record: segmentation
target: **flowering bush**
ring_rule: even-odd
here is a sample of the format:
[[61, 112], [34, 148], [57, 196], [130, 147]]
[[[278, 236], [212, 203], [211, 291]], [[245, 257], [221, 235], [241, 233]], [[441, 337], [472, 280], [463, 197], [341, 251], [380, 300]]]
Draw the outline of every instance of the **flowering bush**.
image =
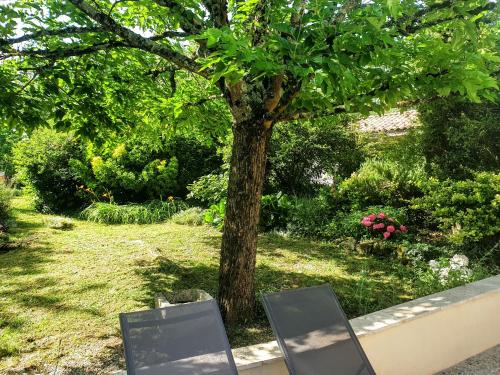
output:
[[429, 262], [429, 266], [441, 285], [456, 284], [469, 281], [472, 275], [472, 271], [468, 268], [469, 264], [469, 260], [466, 255], [456, 254], [451, 258], [441, 258], [437, 260], [432, 260]]
[[378, 214], [372, 213], [365, 217], [361, 220], [361, 224], [368, 229], [372, 237], [381, 237], [381, 236], [385, 239], [394, 238], [402, 233], [406, 233], [408, 230], [406, 226], [399, 223], [393, 218], [388, 216], [383, 212], [379, 212]]

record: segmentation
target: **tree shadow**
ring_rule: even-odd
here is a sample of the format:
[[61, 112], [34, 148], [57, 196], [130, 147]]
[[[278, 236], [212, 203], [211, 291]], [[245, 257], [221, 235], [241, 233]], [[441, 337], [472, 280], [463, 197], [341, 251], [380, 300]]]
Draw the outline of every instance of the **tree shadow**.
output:
[[[329, 283], [337, 295], [348, 317], [352, 318], [361, 315], [402, 302], [399, 297], [397, 286], [390, 286], [398, 292], [390, 294], [387, 289], [388, 285], [381, 277], [377, 277], [376, 272], [383, 272], [375, 268], [371, 271], [376, 273], [372, 275], [367, 271], [361, 278], [357, 275], [342, 277], [335, 275], [322, 275], [315, 273], [295, 272], [276, 267], [269, 264], [258, 263], [256, 271], [256, 314], [253, 320], [237, 326], [226, 326], [232, 347], [236, 347], [254, 344], [274, 339], [271, 330], [260, 301], [263, 294], [292, 288], [305, 287]], [[137, 262], [135, 271], [144, 281], [144, 292], [141, 296], [139, 301], [152, 308], [154, 307], [154, 297], [159, 293], [168, 294], [181, 289], [203, 289], [216, 298], [218, 285], [218, 264], [207, 265], [188, 261], [174, 261], [163, 255], [152, 260]], [[338, 265], [359, 274], [360, 267], [355, 268], [349, 260]], [[320, 254], [318, 259], [328, 259], [328, 254]], [[327, 251], [323, 248], [314, 251]], [[370, 262], [368, 258], [366, 265]]]

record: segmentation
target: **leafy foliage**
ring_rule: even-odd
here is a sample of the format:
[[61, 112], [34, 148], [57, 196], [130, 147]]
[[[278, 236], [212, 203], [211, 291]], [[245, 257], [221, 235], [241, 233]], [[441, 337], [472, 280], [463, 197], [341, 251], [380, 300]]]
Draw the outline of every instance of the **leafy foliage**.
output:
[[[195, 121], [200, 119], [230, 117], [222, 101], [206, 99], [219, 96], [219, 84], [231, 85], [237, 82], [256, 83], [266, 89], [273, 86], [272, 78], [282, 76], [284, 91], [280, 118], [290, 118], [296, 114], [343, 110], [367, 113], [371, 110], [380, 111], [413, 96], [460, 94], [477, 101], [482, 97], [491, 98], [497, 85], [490, 73], [498, 64], [495, 4], [485, 0], [444, 3], [381, 1], [361, 5], [345, 0], [333, 6], [326, 0], [298, 4], [292, 1], [277, 1], [270, 6], [257, 2], [229, 2], [227, 6], [208, 7], [202, 2], [193, 1], [173, 7], [158, 1], [112, 3], [104, 0], [90, 2], [73, 0], [63, 5], [58, 0], [41, 0], [34, 4], [16, 0], [3, 6], [0, 27], [1, 52], [0, 81], [5, 90], [0, 95], [0, 118], [15, 119], [24, 126], [34, 126], [50, 119], [60, 126], [71, 127], [80, 133], [99, 137], [103, 126], [112, 129], [131, 126], [145, 118], [158, 123], [175, 117], [192, 126], [197, 122], [202, 125], [202, 131], [217, 134], [227, 128], [228, 121]], [[208, 80], [196, 80], [190, 73], [196, 74]], [[198, 97], [193, 98], [193, 86]], [[224, 99], [229, 100], [229, 89]]]
[[492, 236], [498, 237], [500, 233], [500, 194], [499, 190], [500, 182], [500, 175], [496, 173], [480, 172], [475, 175], [474, 179], [461, 181], [446, 180], [442, 181], [432, 178], [423, 187], [425, 195], [423, 197], [414, 199], [412, 203], [414, 207], [428, 210], [440, 223], [440, 227], [447, 232], [451, 240], [458, 243], [469, 242], [476, 242]]
[[92, 172], [96, 182], [95, 186], [98, 191], [108, 191], [112, 198], [119, 202], [134, 201], [143, 201], [148, 199], [159, 198], [171, 195], [177, 187], [176, 182], [178, 171], [178, 160], [174, 157], [168, 160], [164, 159], [157, 159], [149, 153], [147, 145], [134, 146], [129, 152], [122, 144], [116, 148], [111, 157], [104, 159], [98, 156], [93, 157], [91, 161]]
[[4, 228], [8, 227], [6, 223], [10, 215], [10, 203], [12, 196], [11, 190], [1, 185], [0, 186], [0, 233]]
[[72, 210], [79, 208], [83, 202], [76, 188], [82, 184], [78, 171], [72, 165], [85, 157], [81, 145], [73, 134], [57, 132], [51, 129], [40, 129], [34, 131], [31, 137], [16, 144], [13, 151], [13, 158], [17, 173], [17, 179], [22, 183], [28, 186], [35, 194], [35, 202], [37, 209], [42, 210], [48, 209], [57, 212]]
[[372, 238], [371, 233], [367, 231], [366, 227], [360, 224], [361, 218], [366, 217], [374, 212], [384, 212], [387, 216], [392, 218], [401, 223], [407, 222], [406, 217], [406, 210], [403, 208], [396, 208], [389, 206], [370, 206], [365, 209], [360, 210], [356, 209], [351, 211], [343, 212], [338, 212], [332, 220], [324, 227], [324, 237], [331, 239], [335, 239], [345, 237], [352, 237], [358, 240], [366, 238]]
[[4, 172], [6, 176], [12, 177], [15, 173], [12, 158], [12, 149], [15, 143], [17, 143], [21, 138], [21, 134], [16, 130], [1, 124], [0, 125], [0, 171]]
[[430, 172], [440, 178], [463, 179], [472, 177], [475, 171], [498, 171], [500, 167], [500, 145], [498, 141], [500, 137], [500, 108], [498, 103], [486, 103], [480, 104], [467, 102], [455, 97], [444, 99], [435, 100], [420, 106], [420, 117], [422, 125], [419, 129], [419, 135], [416, 141], [427, 161]]
[[380, 159], [368, 159], [362, 165], [359, 170], [355, 172], [347, 179], [340, 184], [337, 195], [341, 198], [347, 199], [355, 208], [361, 208], [373, 205], [390, 205], [401, 206], [409, 199], [419, 195], [420, 191], [418, 186], [421, 181], [425, 180], [426, 175], [422, 165], [413, 165], [413, 168], [405, 168], [397, 162]]
[[91, 205], [82, 211], [82, 217], [89, 221], [98, 223], [115, 224], [145, 224], [158, 223], [166, 220], [187, 207], [182, 201], [162, 201], [156, 200], [143, 204], [135, 204], [119, 205], [111, 203], [96, 202]]
[[408, 227], [400, 223], [395, 219], [387, 215], [383, 212], [377, 213], [373, 212], [366, 216], [362, 219], [360, 224], [364, 226], [368, 231], [372, 237], [382, 238], [386, 240], [395, 238], [400, 236], [408, 231]]
[[91, 156], [91, 170], [88, 169], [85, 163], [80, 163], [79, 168], [86, 185], [91, 189], [90, 193], [98, 198], [107, 196], [117, 202], [142, 202], [153, 199], [165, 198], [169, 196], [186, 196], [186, 186], [202, 175], [216, 169], [221, 163], [214, 147], [206, 145], [195, 139], [182, 136], [174, 136], [166, 140], [161, 140], [152, 141], [149, 137], [145, 137], [139, 132], [128, 138], [123, 143], [117, 142], [104, 146], [99, 154]]
[[291, 195], [303, 196], [313, 194], [321, 184], [321, 178], [325, 175], [332, 177], [342, 177], [350, 175], [359, 165], [362, 155], [357, 148], [354, 135], [346, 129], [347, 119], [325, 121], [324, 119], [313, 122], [303, 121], [294, 123], [287, 126], [277, 125], [271, 140], [268, 158], [266, 190], [270, 192], [281, 192]]
[[293, 198], [291, 198], [287, 195], [279, 192], [275, 194], [264, 195], [261, 200], [261, 208], [259, 225], [263, 231], [278, 230], [285, 230], [287, 229], [290, 216], [290, 211], [293, 204]]
[[182, 225], [199, 226], [204, 223], [204, 210], [198, 207], [191, 207], [176, 213], [171, 217], [171, 222]]
[[188, 197], [206, 206], [216, 204], [226, 198], [227, 194], [228, 179], [229, 177], [227, 172], [223, 173], [217, 174], [210, 174], [203, 176], [188, 186], [189, 193]]
[[226, 202], [223, 198], [219, 203], [211, 205], [209, 208], [204, 211], [204, 222], [213, 226], [220, 230], [222, 230], [224, 226], [225, 209], [226, 205]]

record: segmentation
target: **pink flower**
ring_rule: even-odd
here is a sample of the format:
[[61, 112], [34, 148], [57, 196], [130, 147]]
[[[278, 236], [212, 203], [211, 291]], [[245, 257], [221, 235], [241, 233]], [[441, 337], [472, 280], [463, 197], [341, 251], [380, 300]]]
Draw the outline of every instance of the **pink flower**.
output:
[[379, 223], [374, 225], [373, 224], [373, 229], [377, 230], [379, 229], [383, 229], [385, 228], [385, 224], [383, 223]]
[[390, 226], [387, 226], [386, 230], [391, 233], [395, 231], [395, 227], [392, 225], [388, 225]]
[[401, 232], [406, 233], [408, 230], [406, 226], [402, 225], [400, 225], [400, 228]]
[[371, 214], [367, 216], [369, 220], [373, 222], [376, 218], [376, 215], [372, 213], [373, 214]]
[[383, 219], [387, 216], [382, 212], [380, 212], [377, 216], [377, 218], [382, 219]]
[[384, 239], [388, 239], [391, 235], [391, 233], [387, 231], [383, 233]]
[[369, 219], [365, 217], [361, 223], [362, 224], [366, 227], [371, 227], [373, 223], [372, 221], [368, 220]]

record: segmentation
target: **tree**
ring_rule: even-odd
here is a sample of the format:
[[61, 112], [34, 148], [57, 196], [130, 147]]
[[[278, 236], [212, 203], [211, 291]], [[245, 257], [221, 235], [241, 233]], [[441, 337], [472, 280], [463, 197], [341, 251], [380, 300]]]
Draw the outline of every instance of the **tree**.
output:
[[[24, 121], [50, 121], [99, 132], [99, 126], [115, 126], [133, 122], [134, 108], [143, 113], [166, 113], [165, 99], [175, 91], [177, 74], [201, 77], [207, 89], [205, 99], [189, 103], [189, 107], [214, 99], [226, 101], [232, 117], [233, 144], [224, 231], [221, 248], [219, 302], [224, 318], [230, 323], [250, 318], [254, 305], [254, 279], [259, 211], [269, 139], [276, 124], [292, 119], [331, 115], [344, 112], [381, 112], [403, 100], [458, 92], [474, 100], [493, 99], [497, 83], [490, 73], [498, 62], [494, 43], [498, 22], [495, 3], [484, 0], [399, 1], [395, 0], [269, 0], [228, 1], [224, 0], [40, 0], [31, 2], [12, 0], [0, 12], [1, 81], [10, 83], [0, 100], [3, 105], [0, 116], [15, 116]], [[155, 84], [154, 77], [163, 77], [171, 86]], [[175, 111], [182, 112], [183, 103], [171, 102]], [[92, 128], [92, 117], [99, 125]]]

